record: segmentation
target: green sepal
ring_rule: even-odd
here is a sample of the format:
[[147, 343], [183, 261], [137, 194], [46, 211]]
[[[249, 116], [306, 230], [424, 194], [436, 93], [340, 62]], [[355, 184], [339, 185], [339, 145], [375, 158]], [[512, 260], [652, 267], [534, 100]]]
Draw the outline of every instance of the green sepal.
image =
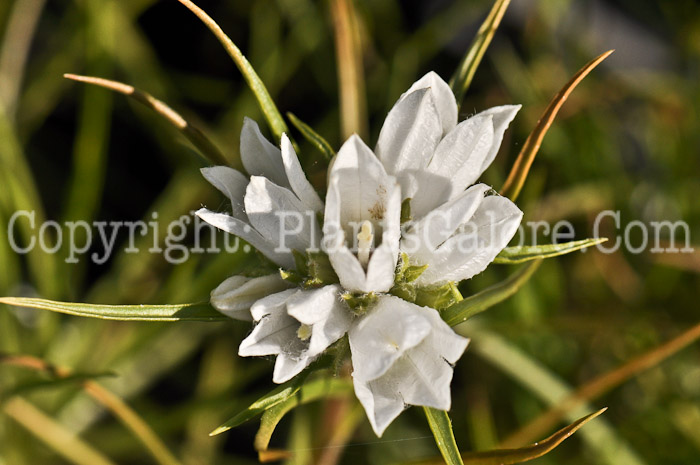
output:
[[417, 266], [409, 265], [405, 270], [403, 274], [403, 280], [407, 283], [412, 282], [419, 278], [428, 267], [428, 265]]
[[295, 264], [296, 272], [302, 276], [308, 276], [309, 274], [307, 263], [308, 257], [307, 255], [303, 253], [296, 250], [292, 250], [292, 253]]
[[390, 294], [394, 295], [406, 301], [414, 303], [416, 299], [416, 291], [415, 287], [410, 284], [406, 283], [398, 283], [390, 290]]
[[283, 279], [306, 288], [317, 288], [327, 285], [339, 283], [339, 279], [336, 274], [330, 262], [328, 255], [320, 251], [304, 253], [294, 250], [292, 252], [294, 258], [296, 270], [290, 270], [280, 269], [280, 274]]
[[279, 269], [279, 272], [282, 279], [291, 283], [295, 285], [303, 285], [305, 278], [300, 274], [294, 270]]
[[307, 262], [308, 275], [313, 282], [322, 285], [336, 284], [339, 283], [339, 279], [333, 268], [328, 255], [326, 253], [318, 251], [320, 252], [309, 252]]
[[279, 266], [273, 262], [256, 249], [253, 248], [252, 260], [248, 260], [244, 268], [239, 273], [240, 275], [252, 278], [265, 276], [279, 272]]
[[410, 204], [411, 198], [407, 198], [402, 201], [401, 208], [400, 223], [403, 224], [407, 222], [412, 220], [411, 212], [411, 208]]
[[439, 311], [449, 307], [460, 300], [460, 298], [456, 292], [456, 287], [454, 283], [450, 282], [441, 286], [433, 287], [417, 288], [415, 303], [420, 306], [425, 306], [433, 308]]
[[365, 314], [370, 306], [377, 302], [378, 296], [372, 292], [365, 294], [360, 294], [346, 293], [341, 296], [343, 299], [353, 311], [358, 316]]

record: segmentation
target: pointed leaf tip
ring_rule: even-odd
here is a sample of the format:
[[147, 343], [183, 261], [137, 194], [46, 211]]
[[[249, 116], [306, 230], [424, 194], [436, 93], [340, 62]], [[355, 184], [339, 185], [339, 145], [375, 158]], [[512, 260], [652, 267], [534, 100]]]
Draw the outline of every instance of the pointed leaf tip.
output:
[[586, 424], [606, 411], [608, 407], [605, 407], [596, 412], [590, 414], [561, 429], [547, 438], [529, 446], [515, 449], [502, 449], [482, 452], [468, 453], [461, 455], [464, 461], [464, 465], [507, 465], [520, 463], [532, 460], [541, 457], [550, 452]]
[[572, 77], [552, 99], [539, 120], [536, 126], [526, 140], [501, 190], [500, 194], [515, 201], [523, 186], [536, 155], [547, 132], [563, 104], [571, 93], [585, 77], [615, 50], [608, 50], [585, 65]]
[[143, 91], [137, 89], [130, 85], [116, 81], [97, 77], [65, 73], [63, 77], [75, 81], [99, 86], [125, 95], [144, 105], [157, 113], [178, 129], [195, 147], [203, 158], [215, 165], [228, 165], [226, 158], [208, 137], [200, 130], [189, 122], [164, 102]]
[[[278, 142], [280, 141], [283, 133], [289, 133], [288, 128], [269, 92], [265, 85], [251, 64], [236, 45], [215, 21], [203, 10], [190, 0], [177, 0], [183, 5], [191, 11], [214, 35], [217, 38], [240, 71], [249, 87], [252, 91], [268, 123]], [[298, 148], [292, 139], [295, 150]]]

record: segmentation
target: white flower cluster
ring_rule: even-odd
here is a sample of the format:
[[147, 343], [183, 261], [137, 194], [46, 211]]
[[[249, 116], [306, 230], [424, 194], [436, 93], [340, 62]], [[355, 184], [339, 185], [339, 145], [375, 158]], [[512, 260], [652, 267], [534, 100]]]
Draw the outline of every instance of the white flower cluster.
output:
[[[241, 136], [241, 158], [250, 178], [233, 169], [220, 166], [202, 170], [205, 177], [232, 201], [231, 215], [201, 209], [197, 214], [212, 225], [243, 238], [280, 267], [283, 272], [260, 277], [231, 276], [212, 292], [211, 301], [214, 307], [232, 318], [255, 321], [254, 331], [240, 344], [240, 356], [277, 356], [272, 380], [279, 384], [296, 376], [329, 347], [347, 334], [350, 348], [355, 392], [378, 436], [410, 404], [449, 410], [451, 404], [450, 387], [454, 365], [467, 347], [468, 340], [456, 334], [441, 318], [438, 311], [402, 297], [400, 278], [413, 289], [430, 289], [467, 279], [484, 270], [514, 236], [523, 214], [510, 200], [494, 194], [488, 186], [474, 183], [495, 157], [507, 127], [520, 106], [497, 106], [458, 123], [457, 104], [450, 88], [437, 74], [431, 72], [412, 85], [399, 99], [385, 120], [374, 152], [356, 135], [344, 143], [330, 168], [325, 205], [306, 178], [289, 138], [283, 136], [280, 150], [264, 138], [253, 120], [245, 120]], [[299, 269], [298, 254], [315, 248], [314, 239], [321, 237], [333, 279], [297, 280], [288, 278], [308, 272]], [[298, 212], [303, 224], [285, 225], [287, 217], [276, 212]], [[402, 206], [410, 205], [411, 225], [402, 229]], [[399, 275], [408, 267], [414, 271], [409, 279]], [[281, 237], [284, 231], [299, 231], [292, 237]], [[283, 238], [292, 250], [278, 248]], [[415, 237], [430, 239], [415, 243]], [[465, 241], [473, 246], [461, 247]]]

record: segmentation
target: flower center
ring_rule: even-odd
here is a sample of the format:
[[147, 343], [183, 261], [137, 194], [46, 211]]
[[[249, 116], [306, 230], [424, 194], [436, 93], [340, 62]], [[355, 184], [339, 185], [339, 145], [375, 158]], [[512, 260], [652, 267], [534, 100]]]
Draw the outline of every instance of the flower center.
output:
[[358, 244], [358, 259], [362, 267], [366, 269], [369, 261], [370, 254], [374, 241], [373, 226], [371, 222], [366, 219], [362, 224], [361, 229], [357, 236]]
[[300, 340], [304, 341], [308, 340], [311, 336], [312, 332], [312, 330], [311, 326], [305, 324], [301, 324], [297, 331], [297, 335]]

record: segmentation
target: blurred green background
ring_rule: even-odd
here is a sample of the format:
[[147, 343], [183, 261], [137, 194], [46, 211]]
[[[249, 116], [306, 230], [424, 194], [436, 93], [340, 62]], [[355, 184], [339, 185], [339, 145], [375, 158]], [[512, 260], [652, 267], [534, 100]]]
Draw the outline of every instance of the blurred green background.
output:
[[[220, 281], [251, 266], [246, 254], [197, 254], [178, 266], [146, 251], [154, 236], [136, 239], [143, 252], [129, 255], [125, 236], [119, 236], [114, 257], [100, 266], [88, 260], [95, 247], [76, 264], [64, 263], [68, 253], [16, 255], [8, 244], [8, 220], [16, 210], [36, 210], [36, 220], [151, 221], [157, 211], [162, 242], [169, 222], [203, 205], [224, 211], [226, 202], [198, 173], [203, 164], [183, 138], [157, 115], [121, 96], [63, 79], [66, 72], [106, 77], [129, 83], [163, 100], [204, 129], [234, 165], [238, 164], [238, 139], [244, 115], [265, 124], [254, 98], [230, 59], [205, 27], [175, 0], [13, 0], [0, 2], [0, 294], [105, 303], [174, 303], [202, 301]], [[583, 64], [609, 48], [617, 50], [574, 91], [549, 131], [518, 203], [528, 220], [570, 220], [576, 227], [576, 240], [592, 236], [595, 216], [604, 209], [620, 210], [623, 228], [632, 221], [686, 220], [693, 244], [700, 244], [700, 130], [700, 5], [695, 1], [513, 0], [467, 95], [460, 119], [497, 104], [523, 104], [485, 181], [498, 188], [549, 100]], [[683, 332], [700, 321], [700, 251], [683, 255], [621, 252], [611, 254], [590, 251], [547, 260], [521, 292], [460, 329], [474, 340], [454, 372], [452, 418], [462, 450], [488, 450], [546, 410], [561, 393], [604, 374]], [[238, 359], [236, 347], [249, 328], [241, 323], [134, 324], [97, 321], [2, 306], [0, 310], [0, 353], [30, 354], [82, 373], [115, 373], [99, 382], [127, 399], [185, 464], [257, 463], [252, 443], [256, 421], [212, 439], [207, 434], [237, 410], [272, 388], [270, 360]], [[590, 402], [593, 409], [608, 405], [608, 412], [536, 464], [700, 464], [700, 348], [695, 344]], [[282, 112], [292, 111], [337, 147], [341, 144], [336, 62], [329, 2], [305, 0], [208, 1], [200, 3], [242, 49], [267, 85]], [[430, 1], [356, 0], [362, 35], [371, 146], [390, 106], [410, 84], [431, 69], [449, 79], [492, 4], [485, 0]], [[118, 463], [154, 464], [135, 438], [72, 383], [38, 387], [44, 376], [19, 368], [0, 365], [0, 411], [11, 396], [20, 395]], [[379, 442], [364, 421], [345, 449], [341, 464], [386, 464], [438, 454], [420, 409], [412, 409], [395, 422]], [[15, 420], [0, 412], [0, 465], [66, 463]], [[307, 463], [319, 432], [318, 405], [309, 405], [285, 419], [272, 444], [299, 450], [292, 463]], [[296, 133], [303, 165], [315, 185], [322, 187], [326, 165], [319, 153]], [[463, 286], [465, 296], [507, 277], [515, 269], [496, 265]], [[20, 222], [11, 233], [26, 245], [31, 233]], [[624, 233], [607, 220], [602, 232], [611, 237]], [[635, 246], [641, 239], [638, 229], [630, 238]]]

